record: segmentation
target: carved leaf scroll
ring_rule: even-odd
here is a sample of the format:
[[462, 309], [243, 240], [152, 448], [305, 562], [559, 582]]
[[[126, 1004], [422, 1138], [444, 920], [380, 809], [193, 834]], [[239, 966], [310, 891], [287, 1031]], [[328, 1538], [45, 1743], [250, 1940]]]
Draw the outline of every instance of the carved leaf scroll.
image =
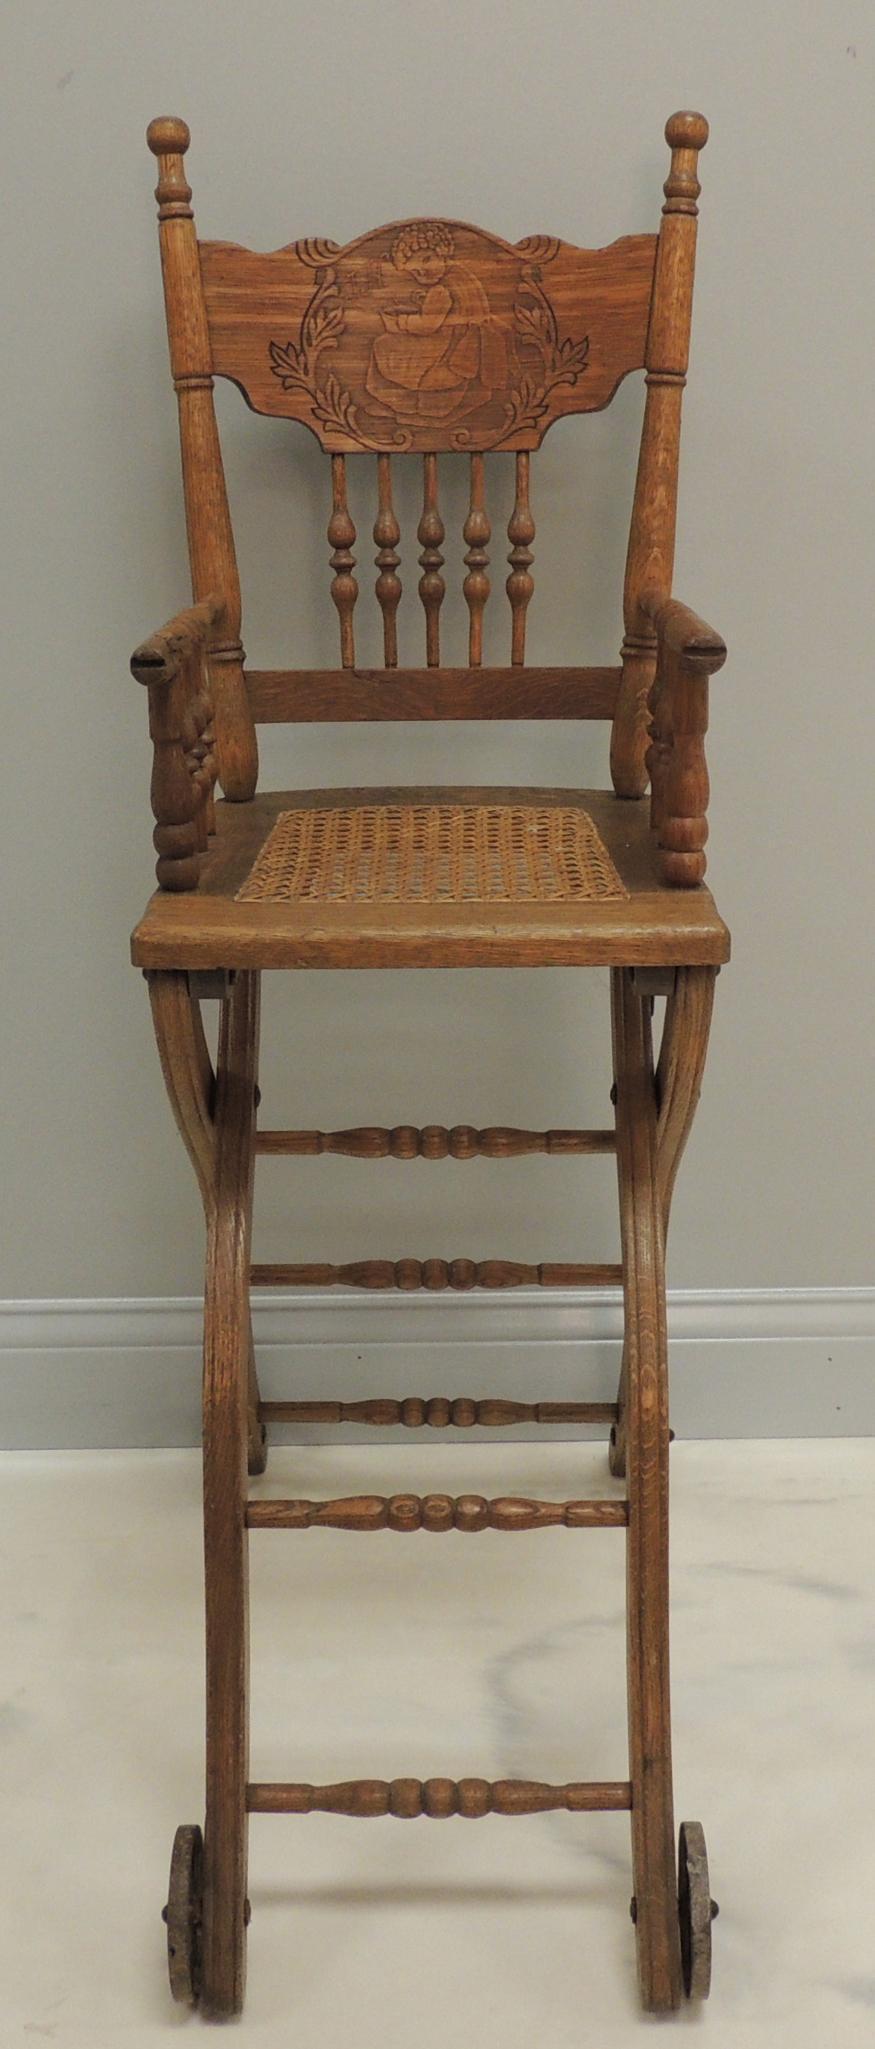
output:
[[[355, 396], [321, 360], [325, 351], [336, 349], [348, 326], [335, 266], [324, 269], [303, 316], [298, 343], [272, 340], [268, 346], [272, 370], [287, 391], [298, 391], [307, 396], [315, 424], [350, 436], [363, 447], [411, 447], [413, 432], [392, 422], [376, 423], [366, 397]], [[574, 385], [586, 369], [590, 338], [561, 337], [553, 307], [544, 288], [542, 266], [533, 264], [522, 268], [512, 310], [512, 327], [517, 340], [516, 361], [525, 366], [508, 398], [487, 385], [483, 386], [485, 400], [502, 403], [502, 416], [495, 430], [476, 439], [484, 447], [498, 447], [520, 429], [535, 428], [548, 412], [550, 394], [563, 385]], [[399, 318], [437, 319], [437, 348], [443, 349], [445, 377], [453, 376], [453, 357], [463, 354], [451, 319], [409, 309]], [[452, 427], [453, 410], [443, 416], [450, 427], [451, 444], [462, 449], [471, 444], [471, 430], [464, 426]], [[443, 238], [443, 246], [453, 252], [455, 246], [450, 229], [439, 222], [424, 222], [421, 228]], [[404, 401], [404, 349], [398, 387], [399, 403]], [[431, 334], [423, 327], [423, 339], [428, 343], [427, 358], [436, 355]], [[460, 375], [458, 405], [466, 403], [465, 380]], [[440, 356], [430, 364], [435, 383], [442, 367]], [[415, 344], [411, 344], [406, 359], [416, 367]], [[416, 410], [416, 386], [412, 381], [409, 402]], [[556, 253], [555, 243], [544, 250], [546, 257]], [[391, 383], [387, 384], [387, 403], [391, 403]], [[443, 341], [441, 327], [449, 330]]]

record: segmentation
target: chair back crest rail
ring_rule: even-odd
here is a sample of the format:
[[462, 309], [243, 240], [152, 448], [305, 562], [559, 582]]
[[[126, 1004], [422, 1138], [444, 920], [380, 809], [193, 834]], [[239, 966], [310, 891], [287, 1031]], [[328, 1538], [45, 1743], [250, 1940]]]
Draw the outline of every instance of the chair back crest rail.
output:
[[[654, 761], [664, 767], [674, 731], [665, 710], [648, 723], [659, 658], [655, 602], [671, 594], [682, 392], [687, 368], [698, 195], [697, 160], [708, 133], [703, 116], [679, 113], [665, 127], [672, 158], [660, 233], [630, 236], [593, 251], [539, 234], [511, 244], [474, 226], [438, 219], [402, 221], [365, 234], [346, 245], [307, 239], [265, 254], [224, 242], [198, 242], [184, 166], [190, 135], [184, 122], [168, 117], [151, 123], [147, 141], [159, 164], [157, 196], [171, 367], [177, 393], [193, 598], [216, 606], [206, 645], [209, 764], [228, 799], [248, 800], [257, 782], [256, 721], [604, 717], [612, 722], [611, 772], [618, 796], [641, 797]], [[531, 458], [556, 418], [605, 408], [624, 377], [645, 370], [646, 396], [623, 598], [625, 633], [618, 667], [526, 668], [526, 622], [536, 583]], [[338, 616], [339, 669], [244, 672], [240, 588], [213, 398], [214, 376], [234, 381], [254, 411], [303, 424], [315, 435], [331, 462], [326, 579]], [[441, 665], [441, 617], [446, 594], [440, 456], [465, 454], [470, 464], [462, 594], [468, 613], [468, 664], [455, 670]], [[374, 596], [382, 625], [383, 668], [361, 670], [355, 662], [362, 545], [350, 511], [346, 459], [351, 453], [373, 459]], [[497, 450], [515, 455], [514, 499], [506, 534], [507, 666], [483, 667], [484, 617], [491, 596], [490, 555], [494, 551], [486, 457]], [[422, 492], [412, 576], [393, 496], [393, 461], [409, 454], [421, 462]], [[425, 665], [417, 670], [398, 666], [398, 613], [407, 580], [414, 581], [423, 616]], [[181, 847], [175, 883], [164, 859], [163, 886], [193, 886], [179, 788], [166, 819]], [[665, 766], [658, 802], [663, 817], [671, 778]], [[695, 705], [689, 716], [700, 737], [707, 721]], [[153, 690], [153, 725], [162, 716]]]

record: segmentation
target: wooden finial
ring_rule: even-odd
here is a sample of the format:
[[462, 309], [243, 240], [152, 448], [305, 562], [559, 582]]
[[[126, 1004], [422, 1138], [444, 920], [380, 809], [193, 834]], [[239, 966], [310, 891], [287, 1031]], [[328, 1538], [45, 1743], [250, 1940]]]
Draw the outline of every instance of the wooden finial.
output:
[[709, 125], [704, 115], [693, 111], [681, 110], [669, 117], [665, 129], [665, 138], [671, 150], [688, 148], [699, 151], [706, 145], [709, 134]]
[[179, 117], [166, 116], [153, 119], [148, 125], [146, 138], [149, 149], [157, 156], [172, 154], [184, 155], [190, 145], [190, 132], [186, 122]]
[[672, 151], [671, 170], [664, 186], [665, 202], [664, 213], [686, 213], [694, 216], [698, 213], [696, 203], [701, 190], [697, 175], [697, 155], [707, 142], [709, 131], [705, 117], [698, 113], [681, 111], [670, 117], [665, 127], [665, 137]]
[[147, 146], [159, 160], [160, 170], [155, 195], [159, 208], [159, 221], [176, 218], [191, 219], [191, 189], [185, 177], [183, 159], [190, 142], [190, 132], [186, 123], [178, 117], [159, 117], [150, 123], [147, 132]]

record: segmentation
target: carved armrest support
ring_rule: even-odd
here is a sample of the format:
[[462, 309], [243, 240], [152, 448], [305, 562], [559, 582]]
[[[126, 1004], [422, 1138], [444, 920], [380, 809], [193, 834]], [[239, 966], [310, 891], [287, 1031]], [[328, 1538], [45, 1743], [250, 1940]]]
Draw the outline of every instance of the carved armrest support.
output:
[[216, 771], [212, 704], [205, 656], [214, 630], [225, 618], [222, 598], [211, 596], [179, 614], [137, 648], [131, 658], [131, 672], [148, 690], [150, 736], [154, 747], [151, 794], [155, 825], [153, 840], [157, 853], [156, 874], [160, 888], [176, 891], [197, 888], [200, 857], [213, 827], [213, 788]]
[[680, 602], [649, 591], [642, 599], [642, 609], [656, 627], [658, 664], [649, 700], [651, 743], [645, 760], [651, 781], [651, 826], [657, 837], [663, 880], [674, 887], [692, 887], [702, 881], [706, 870], [707, 812], [709, 784], [704, 742], [708, 724], [708, 679], [726, 660], [725, 642], [702, 619]]

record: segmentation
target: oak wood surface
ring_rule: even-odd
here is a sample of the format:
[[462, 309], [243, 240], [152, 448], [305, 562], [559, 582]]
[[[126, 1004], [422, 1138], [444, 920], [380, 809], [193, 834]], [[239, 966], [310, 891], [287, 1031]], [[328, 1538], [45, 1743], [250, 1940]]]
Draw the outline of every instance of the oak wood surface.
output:
[[627, 899], [581, 903], [476, 904], [238, 903], [233, 900], [282, 809], [355, 803], [446, 802], [447, 791], [417, 786], [403, 790], [279, 792], [257, 798], [245, 806], [219, 804], [216, 808], [216, 835], [202, 864], [198, 892], [172, 896], [156, 892], [132, 938], [132, 960], [142, 967], [472, 966], [509, 965], [719, 964], [728, 958], [729, 936], [706, 887], [680, 891], [663, 886], [645, 806], [619, 802], [605, 792], [470, 787], [448, 793], [454, 802], [580, 803], [592, 818], [628, 892]]
[[668, 999], [656, 1070], [657, 1126], [657, 1171], [663, 1231], [667, 1233], [674, 1183], [699, 1100], [708, 1045], [716, 982], [715, 970], [706, 968], [686, 968], [677, 973], [674, 988]]
[[482, 665], [483, 617], [490, 590], [488, 545], [491, 537], [491, 523], [486, 510], [484, 460], [482, 454], [476, 452], [470, 459], [470, 503], [462, 534], [466, 545], [465, 561], [466, 573], [463, 585], [463, 593], [469, 612], [469, 662], [473, 668]]
[[[355, 677], [355, 531], [347, 496], [346, 453], [371, 449], [377, 458], [377, 583], [387, 673], [396, 671], [400, 528], [392, 499], [391, 452], [420, 451], [424, 460], [419, 593], [426, 616], [426, 673], [439, 670], [445, 531], [439, 503], [438, 451], [469, 452], [471, 497], [463, 532], [471, 671], [480, 670], [490, 530], [482, 452], [496, 447], [516, 451], [515, 499], [510, 524], [511, 673], [523, 670], [535, 528], [529, 498], [529, 456], [556, 417], [605, 405], [628, 370], [646, 366], [646, 403], [626, 570], [621, 681], [612, 695], [612, 781], [622, 797], [642, 796], [652, 763], [663, 882], [693, 888], [704, 876], [708, 784], [702, 743], [708, 698], [662, 638], [647, 599], [671, 594], [682, 392], [688, 363], [700, 157], [709, 132], [702, 115], [681, 112], [665, 125], [671, 160], [659, 235], [631, 236], [600, 250], [583, 250], [541, 234], [513, 245], [476, 227], [435, 219], [401, 221], [368, 232], [343, 248], [317, 237], [263, 255], [228, 243], [197, 243], [184, 161], [190, 138], [185, 122], [167, 117], [151, 123], [147, 141], [159, 163], [159, 224], [172, 371], [178, 398], [194, 594], [220, 593], [227, 630], [209, 652], [216, 727], [209, 739], [222, 787], [237, 802], [253, 795], [257, 769], [251, 693], [244, 688], [239, 583], [212, 398], [215, 373], [237, 381], [254, 409], [284, 415], [310, 426], [332, 458], [332, 510], [328, 528], [344, 678]], [[266, 674], [253, 687], [268, 703], [267, 717], [476, 716], [445, 684], [418, 700], [416, 685], [383, 691], [383, 709], [357, 683], [334, 702], [330, 682]], [[195, 886], [205, 823], [188, 820], [166, 703], [152, 727], [162, 754], [159, 881], [178, 892]], [[516, 688], [517, 712], [488, 707], [495, 685], [483, 693], [481, 716], [561, 716], [562, 684], [544, 715], [534, 681]]]
[[636, 1940], [641, 1998], [647, 2011], [672, 2011], [682, 1996], [675, 1865], [669, 1673], [668, 1538], [668, 1386], [663, 1224], [657, 1177], [657, 1112], [647, 1000], [636, 992], [629, 971], [615, 970], [612, 976], [612, 1011], [617, 1103], [617, 1159], [624, 1274], [624, 1366], [627, 1433], [629, 1528], [627, 1543], [627, 1686]]
[[225, 605], [225, 634], [211, 649], [211, 678], [216, 711], [216, 738], [219, 778], [227, 796], [244, 799], [252, 795], [257, 781], [258, 761], [254, 730], [243, 685], [240, 584], [213, 399], [212, 358], [189, 185], [183, 167], [190, 139], [186, 122], [167, 116], [149, 124], [147, 144], [158, 161], [159, 238], [172, 375], [177, 396], [188, 545], [193, 593], [197, 601], [216, 591]]
[[206, 1614], [206, 1817], [204, 1841], [203, 2003], [206, 2014], [223, 2018], [241, 2010], [245, 1984], [245, 1921], [247, 1850], [245, 1791], [248, 1778], [248, 1565], [246, 1528], [248, 1376], [250, 1330], [247, 1276], [252, 1209], [254, 1101], [258, 1051], [259, 977], [242, 973], [222, 1009], [217, 1070], [215, 1206], [208, 1220], [205, 1292], [203, 1489]]
[[326, 1527], [354, 1533], [371, 1533], [387, 1529], [396, 1533], [449, 1532], [477, 1533], [486, 1529], [507, 1534], [551, 1527], [580, 1528], [624, 1527], [629, 1521], [627, 1502], [618, 1500], [578, 1500], [555, 1502], [514, 1497], [487, 1498], [473, 1493], [457, 1497], [435, 1493], [423, 1496], [400, 1494], [390, 1497], [367, 1495], [326, 1501], [251, 1499], [246, 1508], [246, 1523], [250, 1529], [305, 1529]]
[[[207, 1222], [204, 1370], [204, 1505], [207, 1678], [207, 1787], [202, 1910], [203, 2008], [209, 2018], [238, 2013], [244, 1992], [247, 1811], [444, 1817], [631, 1808], [637, 1955], [643, 2006], [663, 2012], [708, 1983], [702, 1958], [681, 1957], [673, 1830], [668, 1635], [668, 1407], [664, 1248], [673, 1184], [701, 1086], [716, 970], [729, 956], [728, 934], [703, 883], [707, 826], [708, 679], [726, 657], [722, 640], [672, 597], [681, 405], [688, 361], [703, 116], [681, 112], [665, 126], [671, 157], [661, 229], [591, 251], [539, 235], [513, 245], [479, 229], [435, 219], [394, 223], [346, 245], [307, 240], [264, 255], [221, 242], [197, 243], [185, 166], [189, 130], [171, 116], [151, 123], [171, 369], [178, 402], [193, 606], [135, 653], [133, 670], [148, 687], [159, 888], [132, 938], [133, 960], [147, 970], [164, 1081], [201, 1190]], [[626, 1527], [629, 1781], [354, 1780], [330, 1786], [248, 1780], [247, 1530], [315, 1528], [396, 1533]], [[256, 1132], [259, 968], [443, 966], [611, 966], [616, 1133], [426, 1126]], [[250, 1284], [447, 1288], [608, 1284], [623, 1279], [624, 1349], [617, 1402], [559, 1404], [441, 1396], [261, 1403], [252, 1344]], [[298, 1265], [250, 1265], [255, 1152], [414, 1160], [616, 1150], [623, 1262], [597, 1266], [433, 1258]], [[282, 810], [368, 803], [515, 802], [584, 807], [600, 834], [626, 894], [611, 901], [450, 904], [234, 901]], [[627, 1498], [571, 1501], [404, 1494], [316, 1501], [247, 1498], [246, 1472], [264, 1468], [264, 1418], [441, 1429], [578, 1421], [611, 1422], [611, 1471], [628, 1475]], [[624, 585], [621, 668], [524, 668], [527, 611], [535, 599], [531, 456], [556, 418], [605, 406], [625, 374], [643, 366], [647, 390]], [[328, 538], [341, 668], [244, 673], [240, 587], [213, 402], [214, 375], [236, 381], [254, 409], [306, 424], [332, 458]], [[539, 718], [611, 718], [613, 794], [560, 789], [286, 791], [257, 796], [255, 721]], [[509, 667], [483, 669], [493, 448], [516, 452], [506, 587]], [[384, 668], [356, 669], [356, 538], [345, 458], [370, 450], [376, 583]], [[444, 454], [470, 458], [463, 577], [452, 579], [468, 611], [468, 668], [441, 668], [440, 640], [454, 542], [444, 528]], [[421, 513], [416, 535], [402, 535], [393, 497], [393, 453], [422, 457]], [[425, 668], [397, 668], [402, 565], [424, 632]], [[215, 1074], [201, 1020], [202, 977], [220, 976], [221, 1021]], [[711, 1934], [704, 1847], [696, 1865], [698, 1937]], [[668, 996], [662, 1044], [653, 1070], [652, 996]], [[228, 801], [213, 805], [216, 775]]]
[[435, 1818], [482, 1818], [492, 1813], [511, 1817], [555, 1811], [580, 1812], [629, 1810], [632, 1789], [626, 1781], [578, 1782], [562, 1785], [523, 1780], [489, 1781], [472, 1777], [459, 1780], [398, 1778], [391, 1781], [357, 1780], [319, 1786], [302, 1783], [251, 1782], [246, 1793], [250, 1813], [282, 1813], [303, 1815], [315, 1812], [340, 1814], [358, 1819], [390, 1815], [402, 1819], [424, 1816]]
[[709, 782], [703, 742], [708, 723], [708, 678], [722, 667], [727, 651], [721, 637], [684, 604], [649, 591], [642, 599], [642, 609], [652, 619], [656, 634], [656, 666], [648, 701], [651, 743], [645, 759], [651, 780], [651, 826], [658, 843], [660, 867], [665, 882], [678, 887], [692, 887], [701, 882], [707, 869], [704, 848], [708, 833], [707, 813]]
[[400, 527], [395, 513], [392, 490], [391, 457], [387, 454], [380, 454], [377, 459], [378, 509], [373, 529], [373, 538], [377, 548], [375, 563], [378, 572], [375, 585], [375, 591], [383, 619], [384, 659], [387, 669], [397, 668], [397, 631], [396, 616], [402, 593], [402, 585], [398, 572], [400, 561], [398, 550]]
[[329, 1132], [314, 1130], [259, 1130], [256, 1135], [255, 1153], [270, 1155], [344, 1155], [365, 1160], [385, 1158], [408, 1162], [419, 1158], [434, 1161], [450, 1158], [461, 1162], [478, 1157], [503, 1159], [533, 1154], [560, 1155], [588, 1155], [614, 1152], [616, 1144], [614, 1129], [590, 1130], [558, 1129], [538, 1132], [500, 1125], [479, 1130], [466, 1124], [452, 1127], [397, 1125], [391, 1128], [367, 1126]]
[[452, 1259], [403, 1257], [396, 1260], [371, 1259], [347, 1263], [255, 1264], [250, 1269], [252, 1286], [307, 1287], [341, 1286], [377, 1290], [428, 1291], [517, 1288], [522, 1286], [600, 1288], [618, 1285], [622, 1278], [622, 1267], [612, 1263], [526, 1263], [494, 1259], [477, 1262], [463, 1256]]
[[627, 798], [643, 795], [647, 784], [648, 697], [654, 681], [657, 652], [656, 631], [642, 603], [645, 593], [655, 591], [666, 597], [671, 593], [674, 560], [682, 402], [688, 364], [697, 224], [698, 156], [708, 139], [708, 122], [698, 113], [679, 113], [668, 120], [664, 134], [672, 153], [658, 244], [646, 352], [646, 396], [624, 582], [623, 681], [612, 733], [611, 770], [616, 793]]
[[354, 1401], [274, 1401], [262, 1403], [262, 1413], [267, 1422], [341, 1425], [351, 1423], [383, 1428], [398, 1425], [405, 1428], [497, 1428], [532, 1423], [545, 1426], [612, 1423], [617, 1417], [617, 1404], [604, 1402], [568, 1403], [516, 1401], [498, 1398], [442, 1397], [408, 1397], [400, 1398], [376, 1398]]
[[[147, 975], [154, 1028], [164, 1080], [173, 1114], [196, 1175], [208, 1228], [213, 1229], [217, 1198], [217, 1082], [205, 1036], [200, 1003], [192, 988], [191, 980], [184, 972], [160, 972]], [[250, 1318], [248, 1345], [248, 1464], [251, 1474], [265, 1470], [264, 1432]]]
[[398, 222], [372, 231], [341, 248], [327, 241], [301, 241], [267, 254], [220, 242], [200, 243], [200, 264], [213, 371], [236, 382], [254, 411], [302, 421], [329, 451], [536, 449], [551, 422], [564, 414], [601, 409], [627, 373], [644, 365], [656, 249], [654, 235], [628, 236], [601, 250], [584, 250], [543, 235], [513, 245], [468, 224], [433, 220]]
[[370, 722], [415, 720], [572, 719], [610, 719], [614, 712], [621, 673], [619, 668], [473, 668], [465, 669], [427, 669], [311, 671], [248, 671], [246, 682], [253, 717], [257, 723]]
[[151, 801], [156, 824], [152, 839], [159, 857], [155, 868], [159, 886], [167, 890], [190, 890], [197, 886], [200, 868], [199, 853], [206, 849], [214, 824], [213, 792], [217, 768], [212, 693], [207, 671], [208, 649], [226, 614], [223, 600], [212, 593], [206, 600], [181, 612], [134, 650], [130, 665], [135, 678], [147, 687], [153, 758]]

